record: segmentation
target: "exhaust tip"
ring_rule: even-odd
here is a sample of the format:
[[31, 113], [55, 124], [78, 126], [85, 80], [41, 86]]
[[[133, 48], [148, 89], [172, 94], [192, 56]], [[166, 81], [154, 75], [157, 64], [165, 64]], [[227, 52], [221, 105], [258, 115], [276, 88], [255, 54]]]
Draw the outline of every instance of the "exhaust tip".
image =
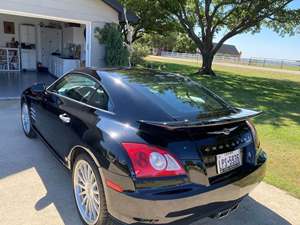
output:
[[232, 212], [236, 211], [239, 207], [239, 203], [235, 205], [230, 209], [230, 212]]
[[217, 219], [222, 219], [226, 217], [231, 213], [237, 210], [239, 206], [239, 202], [238, 204], [236, 204], [232, 207], [228, 209], [221, 211], [218, 213], [211, 216], [210, 217], [210, 218]]

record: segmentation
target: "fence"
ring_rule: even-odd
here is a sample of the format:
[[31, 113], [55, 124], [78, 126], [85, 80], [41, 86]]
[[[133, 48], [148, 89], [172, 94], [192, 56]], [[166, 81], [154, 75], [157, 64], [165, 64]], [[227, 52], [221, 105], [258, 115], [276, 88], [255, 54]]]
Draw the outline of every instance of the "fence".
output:
[[[267, 58], [258, 58], [254, 57], [250, 58], [242, 58], [229, 55], [217, 54], [214, 59], [214, 62], [221, 63], [229, 63], [256, 66], [274, 68], [296, 70], [300, 71], [300, 59], [299, 61], [295, 60], [273, 59]], [[197, 53], [197, 54], [186, 53], [170, 52], [162, 51], [160, 56], [166, 57], [184, 59], [188, 60], [192, 60], [200, 63], [202, 60], [202, 58], [201, 54]]]

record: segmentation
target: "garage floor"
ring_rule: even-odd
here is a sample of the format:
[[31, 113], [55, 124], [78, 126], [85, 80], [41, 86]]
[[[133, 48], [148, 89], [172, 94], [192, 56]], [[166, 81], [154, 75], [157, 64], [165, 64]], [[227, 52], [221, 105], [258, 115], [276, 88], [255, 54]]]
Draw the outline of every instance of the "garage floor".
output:
[[[73, 199], [69, 172], [49, 153], [47, 149], [39, 139], [29, 139], [25, 137], [21, 128], [19, 116], [19, 101], [0, 101], [0, 213], [0, 224], [11, 225], [82, 225], [76, 210]], [[239, 209], [231, 215], [221, 220], [206, 219], [193, 223], [193, 225], [290, 225], [300, 225], [300, 200], [293, 198], [286, 193], [262, 182], [248, 198], [243, 201]]]
[[23, 90], [24, 90], [35, 83], [42, 83], [49, 84], [51, 83], [56, 79], [48, 73], [28, 72], [0, 72], [0, 99], [10, 99], [19, 98]]

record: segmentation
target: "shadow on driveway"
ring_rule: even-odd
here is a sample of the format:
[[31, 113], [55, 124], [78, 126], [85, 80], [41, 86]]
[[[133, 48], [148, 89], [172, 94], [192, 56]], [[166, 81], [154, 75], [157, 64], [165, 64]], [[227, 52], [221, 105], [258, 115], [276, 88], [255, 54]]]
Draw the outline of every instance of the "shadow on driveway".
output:
[[[82, 225], [76, 210], [73, 198], [70, 173], [56, 160], [39, 139], [32, 140], [25, 137], [21, 128], [19, 117], [19, 103], [15, 101], [5, 102], [0, 102], [0, 204], [1, 224], [10, 225], [21, 225], [26, 224], [35, 225], [57, 225], [61, 224], [72, 225]], [[248, 196], [241, 204], [240, 208], [228, 217], [221, 220], [204, 219], [193, 223], [193, 225], [255, 225], [288, 225], [289, 223], [279, 215], [257, 202]], [[182, 222], [181, 224], [188, 224]]]

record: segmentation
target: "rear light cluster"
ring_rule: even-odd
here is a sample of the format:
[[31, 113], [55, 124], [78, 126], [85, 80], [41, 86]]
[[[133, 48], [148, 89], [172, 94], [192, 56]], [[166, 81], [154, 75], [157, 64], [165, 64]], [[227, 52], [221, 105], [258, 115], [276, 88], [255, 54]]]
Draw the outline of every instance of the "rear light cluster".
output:
[[260, 147], [260, 141], [258, 137], [256, 129], [252, 121], [251, 120], [247, 120], [246, 122], [250, 129], [252, 134], [255, 145], [258, 150]]
[[144, 144], [134, 143], [122, 143], [123, 146], [127, 152], [132, 163], [136, 177], [141, 178], [163, 177], [170, 176], [175, 176], [182, 175], [186, 174], [185, 171], [179, 162], [170, 153], [165, 150], [155, 147]]

